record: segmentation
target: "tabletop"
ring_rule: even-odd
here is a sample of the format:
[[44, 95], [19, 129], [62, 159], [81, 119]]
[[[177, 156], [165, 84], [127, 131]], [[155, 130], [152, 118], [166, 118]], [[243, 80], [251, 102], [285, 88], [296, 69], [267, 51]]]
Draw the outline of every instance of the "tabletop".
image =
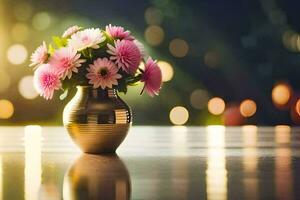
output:
[[31, 125], [22, 127], [0, 127], [0, 199], [8, 200], [65, 199], [195, 199], [223, 200], [228, 199], [295, 199], [300, 197], [300, 128], [293, 128], [288, 126], [264, 127], [251, 126], [235, 127], [214, 126], [200, 127], [186, 127], [180, 126], [168, 127], [136, 126], [132, 127], [126, 139], [117, 150], [117, 154], [99, 155], [82, 154], [72, 142], [67, 133], [63, 127], [44, 127]]

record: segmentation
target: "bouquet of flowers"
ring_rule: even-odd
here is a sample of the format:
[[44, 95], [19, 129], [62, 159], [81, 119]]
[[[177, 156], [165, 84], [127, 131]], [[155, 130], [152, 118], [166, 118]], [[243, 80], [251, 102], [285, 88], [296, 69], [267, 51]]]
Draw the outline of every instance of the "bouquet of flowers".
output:
[[[121, 92], [127, 93], [127, 86], [133, 86], [141, 82], [144, 84], [141, 94], [145, 91], [151, 96], [158, 95], [162, 82], [162, 77], [161, 70], [153, 59], [146, 55], [143, 45], [131, 35], [130, 31], [126, 30], [120, 26], [107, 25], [105, 31], [98, 28], [91, 28], [87, 29], [77, 26], [73, 26], [69, 28], [63, 33], [61, 37], [53, 36], [53, 42], [47, 46], [45, 42], [34, 51], [31, 57], [31, 62], [30, 66], [34, 66], [34, 84], [40, 95], [47, 99], [52, 99], [55, 90], [64, 90], [61, 99], [66, 97], [69, 89], [77, 85], [91, 86], [94, 88], [106, 89], [113, 88]], [[145, 69], [139, 68], [142, 61]]]

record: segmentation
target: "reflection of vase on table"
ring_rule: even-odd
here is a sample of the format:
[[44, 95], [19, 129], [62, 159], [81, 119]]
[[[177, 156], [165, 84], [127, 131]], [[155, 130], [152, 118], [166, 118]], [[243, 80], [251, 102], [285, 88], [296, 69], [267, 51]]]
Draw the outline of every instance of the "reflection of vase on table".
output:
[[96, 155], [83, 154], [70, 168], [65, 175], [63, 187], [63, 194], [64, 200], [102, 200], [100, 199], [109, 200], [111, 199], [116, 200], [125, 200], [130, 199], [131, 189], [130, 177], [127, 169], [125, 165], [122, 161], [118, 156], [114, 154], [110, 155], [110, 154], [104, 156]]

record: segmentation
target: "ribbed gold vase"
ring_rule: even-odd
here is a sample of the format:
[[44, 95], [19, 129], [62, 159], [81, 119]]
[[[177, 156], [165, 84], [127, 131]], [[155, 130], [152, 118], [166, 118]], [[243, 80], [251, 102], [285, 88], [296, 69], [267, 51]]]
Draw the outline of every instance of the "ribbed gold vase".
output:
[[114, 153], [126, 136], [131, 125], [132, 120], [132, 116], [130, 108], [118, 95], [116, 89], [108, 89], [104, 90], [100, 89], [95, 89], [90, 86], [77, 86], [77, 91], [74, 97], [66, 106], [63, 113], [63, 123], [72, 139], [80, 148], [83, 152], [96, 154], [107, 153]]

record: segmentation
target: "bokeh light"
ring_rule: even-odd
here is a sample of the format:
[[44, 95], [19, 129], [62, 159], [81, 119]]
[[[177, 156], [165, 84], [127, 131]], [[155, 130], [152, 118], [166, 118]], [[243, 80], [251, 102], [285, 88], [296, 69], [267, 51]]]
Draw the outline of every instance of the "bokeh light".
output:
[[297, 33], [293, 31], [289, 30], [287, 31], [285, 31], [282, 37], [282, 40], [285, 47], [291, 51], [299, 51], [300, 49], [300, 35]]
[[146, 9], [145, 14], [145, 18], [146, 22], [150, 25], [157, 25], [161, 24], [163, 19], [163, 15], [161, 11], [157, 8], [153, 7], [148, 7], [150, 8]]
[[0, 100], [0, 119], [6, 119], [11, 118], [14, 112], [14, 108], [13, 104], [9, 101], [5, 99], [1, 99], [3, 100]]
[[200, 89], [196, 89], [191, 93], [190, 98], [190, 102], [193, 107], [197, 109], [201, 109], [205, 108], [209, 99], [209, 95], [207, 91], [205, 90]]
[[218, 115], [222, 114], [224, 112], [225, 108], [225, 104], [224, 100], [218, 97], [215, 97], [211, 99], [208, 102], [208, 110], [211, 114]]
[[40, 31], [45, 30], [50, 26], [51, 22], [51, 16], [46, 12], [40, 12], [34, 15], [32, 20], [32, 24], [35, 29]]
[[14, 25], [11, 31], [12, 36], [13, 40], [17, 41], [18, 42], [22, 42], [26, 40], [29, 36], [29, 27], [24, 23], [18, 23]]
[[165, 61], [158, 61], [157, 63], [160, 68], [162, 72], [162, 81], [165, 82], [169, 81], [173, 78], [174, 74], [174, 72], [173, 68], [171, 64]]
[[26, 60], [28, 55], [27, 50], [24, 45], [19, 44], [15, 44], [8, 48], [7, 53], [7, 57], [8, 61], [12, 64], [17, 65], [24, 63]]
[[285, 83], [280, 83], [276, 85], [275, 85], [272, 91], [272, 99], [274, 104], [279, 106], [283, 106], [283, 105], [287, 104], [290, 99], [291, 95], [291, 89], [289, 85]]
[[149, 26], [145, 31], [145, 32], [144, 36], [147, 42], [151, 45], [156, 46], [158, 45], [163, 41], [164, 37], [164, 31], [160, 26], [152, 25], [153, 26]]
[[176, 38], [171, 41], [169, 45], [169, 49], [171, 54], [176, 57], [181, 57], [179, 58], [186, 56], [188, 52], [189, 48], [188, 44], [185, 40], [178, 38]]
[[189, 112], [188, 111], [185, 107], [179, 106], [175, 107], [170, 111], [169, 117], [171, 122], [176, 125], [181, 125], [185, 124], [188, 120], [189, 116]]
[[213, 68], [217, 66], [218, 65], [219, 65], [220, 60], [220, 56], [218, 52], [214, 51], [209, 51], [205, 53], [204, 59], [204, 63], [208, 66]]
[[300, 99], [298, 99], [295, 106], [296, 113], [300, 116]]
[[256, 104], [253, 100], [249, 99], [247, 99], [243, 101], [240, 105], [240, 111], [241, 115], [245, 117], [249, 117], [253, 116], [256, 112], [257, 108]]
[[38, 95], [38, 94], [34, 87], [33, 82], [33, 76], [26, 76], [22, 78], [19, 83], [19, 88], [18, 88], [20, 93], [24, 98], [29, 99], [33, 99], [37, 97]]

